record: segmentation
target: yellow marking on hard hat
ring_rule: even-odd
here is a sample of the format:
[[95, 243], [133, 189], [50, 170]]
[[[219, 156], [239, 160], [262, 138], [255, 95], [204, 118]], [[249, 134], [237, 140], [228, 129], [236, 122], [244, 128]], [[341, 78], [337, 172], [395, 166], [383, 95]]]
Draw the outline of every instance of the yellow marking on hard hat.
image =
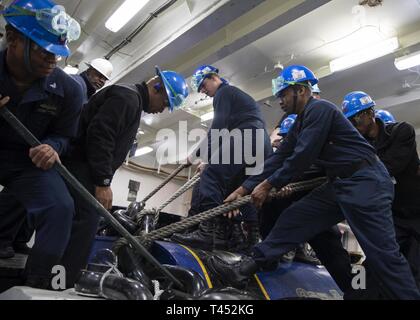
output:
[[209, 275], [203, 263], [196, 253], [189, 248], [185, 246], [180, 244], [180, 246], [181, 246], [189, 252], [195, 258], [202, 270], [206, 280], [207, 284], [209, 288], [213, 288], [213, 286]]
[[263, 294], [266, 299], [267, 300], [271, 300], [271, 299], [262, 283], [257, 275], [258, 274], [254, 274], [255, 280], [256, 278], [257, 283], [261, 290]]

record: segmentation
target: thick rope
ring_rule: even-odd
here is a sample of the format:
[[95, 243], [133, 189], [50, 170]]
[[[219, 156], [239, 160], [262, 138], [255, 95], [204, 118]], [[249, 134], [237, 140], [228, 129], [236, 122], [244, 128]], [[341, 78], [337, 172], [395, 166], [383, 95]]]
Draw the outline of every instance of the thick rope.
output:
[[[152, 241], [168, 237], [173, 234], [187, 229], [202, 222], [209, 220], [238, 208], [250, 202], [251, 202], [251, 195], [247, 195], [229, 203], [226, 203], [193, 216], [151, 232], [146, 235], [140, 236], [137, 238], [143, 245], [150, 246]], [[316, 178], [316, 179], [288, 184], [279, 191], [271, 191], [269, 197], [274, 198], [280, 197], [281, 191], [285, 188], [290, 188], [292, 192], [297, 192], [307, 190], [311, 190], [321, 185], [327, 181], [326, 177]], [[123, 238], [116, 241], [114, 246], [114, 250], [118, 250], [123, 245], [127, 244], [126, 240]]]
[[165, 179], [162, 183], [153, 190], [141, 201], [143, 204], [147, 201], [161, 189], [181, 171], [189, 166], [188, 164], [185, 164], [181, 165]]
[[180, 196], [190, 189], [196, 184], [200, 181], [200, 175], [201, 174], [197, 173], [180, 188], [176, 191], [172, 197], [171, 197], [158, 208], [156, 210], [156, 214], [154, 220], [154, 225], [156, 226], [158, 222], [160, 212], [168, 205]]

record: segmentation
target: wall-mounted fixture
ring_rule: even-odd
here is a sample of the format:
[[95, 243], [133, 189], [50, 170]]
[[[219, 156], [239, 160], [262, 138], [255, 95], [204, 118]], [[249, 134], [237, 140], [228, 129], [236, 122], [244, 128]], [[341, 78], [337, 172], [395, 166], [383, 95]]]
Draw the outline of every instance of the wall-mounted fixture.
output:
[[395, 59], [394, 63], [396, 68], [399, 70], [403, 70], [411, 68], [420, 65], [420, 52], [415, 52], [408, 55], [400, 57]]
[[347, 69], [355, 66], [378, 58], [393, 52], [399, 47], [398, 39], [397, 37], [393, 37], [362, 49], [351, 53], [345, 56], [335, 59], [330, 62], [330, 68], [331, 72], [334, 72]]
[[117, 32], [133, 18], [150, 0], [126, 0], [114, 13], [106, 22], [105, 25], [106, 28], [113, 32]]

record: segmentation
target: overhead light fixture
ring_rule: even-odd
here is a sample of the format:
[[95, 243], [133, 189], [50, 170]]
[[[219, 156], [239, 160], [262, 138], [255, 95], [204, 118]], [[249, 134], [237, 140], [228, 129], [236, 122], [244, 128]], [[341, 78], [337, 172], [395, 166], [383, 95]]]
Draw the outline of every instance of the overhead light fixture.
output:
[[135, 16], [150, 0], [126, 0], [114, 13], [106, 22], [105, 25], [106, 28], [113, 32], [117, 32]]
[[420, 52], [414, 52], [414, 53], [401, 57], [395, 59], [394, 63], [396, 68], [399, 70], [403, 70], [411, 68], [420, 65]]
[[378, 58], [393, 52], [399, 47], [398, 38], [396, 37], [391, 38], [371, 46], [366, 47], [361, 50], [354, 52], [350, 54], [337, 59], [332, 60], [330, 63], [330, 68], [331, 72], [341, 71], [355, 66]]
[[68, 65], [64, 67], [63, 71], [68, 74], [77, 74], [79, 70], [77, 67], [74, 67], [70, 65]]
[[145, 147], [139, 148], [135, 153], [135, 157], [141, 156], [149, 153], [153, 151], [153, 148], [147, 146]]
[[214, 114], [213, 110], [212, 112], [207, 113], [201, 116], [201, 121], [203, 122], [213, 119], [214, 115]]

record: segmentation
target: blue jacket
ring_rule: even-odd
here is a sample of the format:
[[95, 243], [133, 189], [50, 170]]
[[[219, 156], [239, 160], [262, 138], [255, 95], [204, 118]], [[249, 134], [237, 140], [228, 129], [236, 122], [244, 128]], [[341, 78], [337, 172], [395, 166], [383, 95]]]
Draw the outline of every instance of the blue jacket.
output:
[[294, 178], [300, 175], [314, 163], [327, 171], [331, 170], [338, 171], [364, 159], [375, 159], [375, 150], [359, 133], [355, 127], [347, 120], [341, 111], [333, 104], [325, 100], [318, 100], [311, 98], [289, 132], [286, 138], [277, 150], [265, 161], [263, 174], [251, 177], [243, 183], [243, 187], [251, 191], [260, 183], [266, 179], [275, 187], [280, 188], [291, 182]]
[[[223, 83], [217, 91], [213, 101], [214, 115], [213, 121], [210, 129], [208, 133], [208, 145], [209, 155], [213, 154], [216, 151], [211, 149], [211, 129], [226, 129], [230, 131], [236, 129], [242, 130], [247, 129], [255, 130], [256, 129], [262, 129], [265, 131], [265, 124], [259, 107], [253, 98], [238, 88], [225, 83]], [[268, 156], [272, 149], [267, 133], [265, 132], [265, 155]], [[255, 139], [253, 142], [253, 153], [255, 150]], [[253, 136], [255, 137], [255, 132], [253, 132]]]
[[[6, 63], [6, 50], [0, 53], [0, 94], [3, 96], [9, 96], [10, 100], [6, 107], [43, 143], [51, 145], [57, 152], [60, 155], [66, 151], [70, 139], [76, 136], [77, 132], [79, 117], [82, 106], [82, 93], [78, 84], [59, 68], [56, 68], [48, 77], [40, 79], [34, 83], [31, 87], [22, 94], [17, 89], [7, 70]], [[15, 130], [0, 117], [0, 157], [8, 159], [11, 161], [30, 162], [28, 154], [29, 146], [15, 131]]]

